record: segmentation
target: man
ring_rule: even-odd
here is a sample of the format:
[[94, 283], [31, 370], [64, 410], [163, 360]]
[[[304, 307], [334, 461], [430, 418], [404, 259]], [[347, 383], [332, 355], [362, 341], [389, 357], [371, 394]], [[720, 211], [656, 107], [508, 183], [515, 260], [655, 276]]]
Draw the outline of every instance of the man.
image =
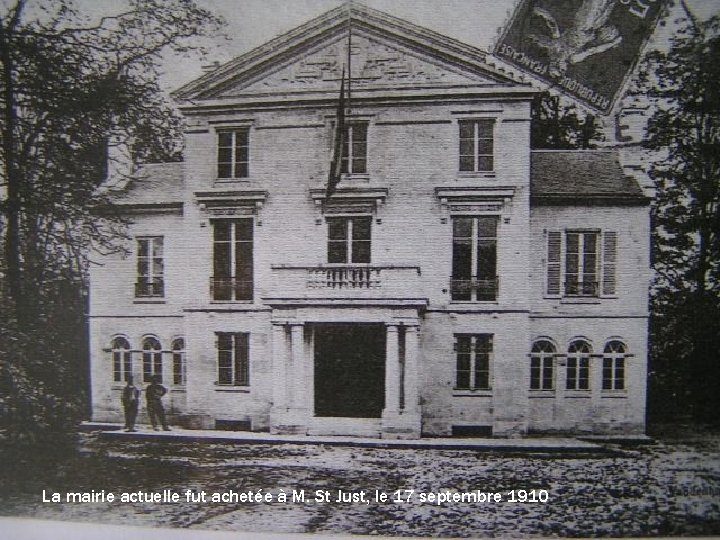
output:
[[129, 432], [135, 432], [135, 424], [138, 412], [140, 390], [134, 386], [133, 376], [129, 375], [126, 381], [126, 385], [123, 389], [121, 400], [124, 410], [125, 422], [124, 431]]
[[147, 408], [150, 421], [154, 430], [158, 431], [157, 425], [158, 421], [162, 426], [164, 431], [170, 431], [166, 421], [165, 413], [161, 398], [167, 393], [167, 389], [160, 384], [161, 378], [157, 374], [151, 378], [151, 383], [146, 389]]

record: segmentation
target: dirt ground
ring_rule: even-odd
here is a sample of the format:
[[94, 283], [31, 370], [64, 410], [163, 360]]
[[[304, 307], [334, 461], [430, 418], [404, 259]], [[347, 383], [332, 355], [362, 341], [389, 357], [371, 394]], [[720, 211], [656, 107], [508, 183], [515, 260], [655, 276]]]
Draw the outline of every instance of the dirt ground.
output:
[[[608, 454], [563, 456], [535, 454], [518, 455], [452, 450], [369, 449], [294, 445], [261, 445], [101, 440], [95, 435], [84, 435], [79, 456], [49, 469], [0, 477], [0, 515], [115, 524], [267, 532], [305, 532], [416, 536], [466, 537], [720, 535], [720, 434], [668, 428], [650, 444], [634, 446], [612, 445]], [[88, 493], [93, 490], [111, 492], [118, 498], [123, 493], [178, 493], [178, 502], [65, 502], [66, 492]], [[270, 501], [211, 502], [212, 494], [230, 494], [269, 494]], [[467, 496], [465, 502], [453, 502], [452, 498], [479, 491], [500, 493], [501, 500]], [[546, 490], [547, 502], [511, 502], [511, 489], [519, 500], [524, 490], [542, 499]], [[207, 502], [186, 500], [185, 490], [191, 490], [197, 498], [204, 490]], [[292, 501], [292, 491], [304, 490], [305, 502]], [[439, 504], [428, 497], [442, 494], [451, 501]], [[334, 502], [340, 489], [351, 502]], [[64, 502], [42, 502], [57, 492]], [[375, 491], [386, 493], [387, 501], [375, 500]], [[282, 492], [288, 495], [288, 502], [278, 500]], [[316, 490], [324, 493], [316, 500]]]

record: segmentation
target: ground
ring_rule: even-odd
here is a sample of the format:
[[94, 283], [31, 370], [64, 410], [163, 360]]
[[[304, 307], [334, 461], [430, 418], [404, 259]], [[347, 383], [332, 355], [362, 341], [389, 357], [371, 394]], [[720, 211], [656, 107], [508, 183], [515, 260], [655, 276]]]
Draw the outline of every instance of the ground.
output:
[[[149, 442], [102, 440], [96, 435], [83, 435], [80, 455], [51, 470], [14, 474], [6, 469], [0, 481], [0, 515], [105, 523], [267, 532], [305, 532], [458, 537], [716, 535], [720, 534], [720, 434], [673, 429], [657, 435], [654, 443], [634, 446], [605, 445], [610, 452], [587, 455], [514, 455], [458, 450], [379, 449], [290, 445], [249, 445], [155, 441]], [[160, 492], [165, 488], [182, 495], [178, 503], [42, 503], [43, 494], [103, 490], [118, 495], [122, 492]], [[273, 502], [202, 503], [185, 501], [187, 488], [197, 493], [249, 492], [271, 493]], [[501, 492], [502, 502], [421, 503], [419, 495], [449, 491]], [[328, 490], [334, 500], [338, 490], [357, 493], [364, 490], [371, 503], [315, 502], [315, 490]], [[549, 502], [509, 502], [509, 490], [548, 490]], [[305, 489], [306, 503], [277, 502], [279, 493]], [[394, 502], [394, 489], [414, 489], [410, 502]], [[385, 503], [372, 500], [375, 490], [388, 493], [390, 499]]]

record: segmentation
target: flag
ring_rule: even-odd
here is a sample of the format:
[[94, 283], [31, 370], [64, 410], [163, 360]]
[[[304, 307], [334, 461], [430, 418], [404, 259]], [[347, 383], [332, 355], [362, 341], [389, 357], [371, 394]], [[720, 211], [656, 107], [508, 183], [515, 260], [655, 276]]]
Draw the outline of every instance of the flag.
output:
[[326, 202], [335, 191], [338, 183], [340, 183], [342, 166], [342, 156], [346, 133], [345, 122], [345, 71], [343, 67], [341, 82], [340, 93], [337, 108], [335, 126], [333, 150], [327, 184], [326, 193]]

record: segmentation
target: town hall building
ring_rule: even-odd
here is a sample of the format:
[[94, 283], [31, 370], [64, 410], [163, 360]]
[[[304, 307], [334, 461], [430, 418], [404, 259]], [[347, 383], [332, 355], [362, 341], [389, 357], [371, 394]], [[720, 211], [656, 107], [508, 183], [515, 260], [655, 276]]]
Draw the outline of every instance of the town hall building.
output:
[[[530, 149], [530, 103], [537, 90], [499, 66], [488, 53], [364, 6], [335, 9], [208, 73], [173, 94], [186, 123], [184, 162], [144, 165], [131, 178], [108, 182], [108, 193], [129, 222], [127, 254], [106, 255], [92, 270], [89, 315], [93, 420], [122, 422], [121, 391], [129, 374], [143, 387], [157, 374], [169, 391], [164, 400], [172, 423], [191, 428], [408, 438], [427, 436], [513, 436], [531, 433], [644, 433], [645, 425], [649, 259], [649, 194], [622, 165], [616, 150], [536, 151]], [[327, 191], [343, 72], [351, 76], [350, 95], [346, 95], [340, 181], [333, 193]]]

